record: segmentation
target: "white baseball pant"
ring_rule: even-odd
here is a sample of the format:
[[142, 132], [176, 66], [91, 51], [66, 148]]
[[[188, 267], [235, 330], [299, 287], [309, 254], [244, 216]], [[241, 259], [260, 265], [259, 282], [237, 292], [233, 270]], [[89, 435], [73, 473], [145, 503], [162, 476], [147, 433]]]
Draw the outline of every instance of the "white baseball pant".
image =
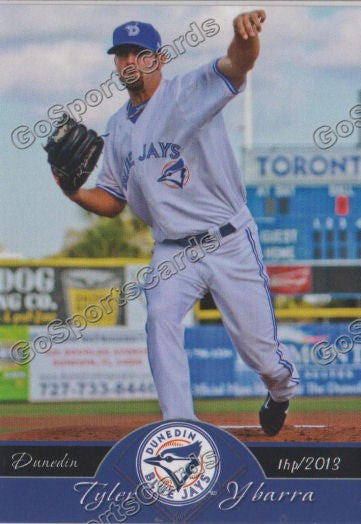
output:
[[[148, 314], [146, 327], [149, 361], [161, 408], [164, 419], [183, 418], [195, 419], [191, 390], [189, 366], [184, 344], [182, 321], [187, 312], [192, 308], [196, 301], [210, 291], [221, 314], [224, 326], [234, 346], [245, 363], [259, 375], [275, 401], [285, 401], [291, 398], [299, 381], [297, 371], [290, 358], [287, 347], [278, 341], [276, 324], [271, 300], [268, 288], [268, 278], [263, 265], [257, 227], [250, 214], [235, 233], [220, 239], [220, 245], [214, 252], [205, 254], [201, 259], [193, 263], [184, 259], [185, 268], [170, 276], [167, 280], [159, 279], [159, 284], [146, 291]], [[151, 264], [155, 271], [161, 262], [174, 261], [173, 257], [183, 249], [176, 243], [156, 243]]]

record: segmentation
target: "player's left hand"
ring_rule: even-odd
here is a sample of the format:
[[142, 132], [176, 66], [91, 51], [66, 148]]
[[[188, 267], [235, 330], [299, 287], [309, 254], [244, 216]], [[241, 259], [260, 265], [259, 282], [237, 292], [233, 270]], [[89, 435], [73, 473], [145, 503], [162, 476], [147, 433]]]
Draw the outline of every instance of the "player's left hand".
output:
[[255, 10], [250, 12], [242, 13], [234, 19], [233, 24], [235, 34], [240, 36], [243, 40], [247, 40], [250, 37], [255, 37], [258, 33], [262, 31], [262, 24], [266, 19], [266, 14], [264, 10]]
[[56, 182], [67, 196], [72, 195], [85, 183], [88, 177], [95, 167], [103, 149], [104, 141], [94, 130], [88, 129], [82, 124], [80, 124], [64, 113], [53, 134], [49, 138], [47, 143], [44, 148], [48, 155], [48, 161], [51, 166], [51, 170]]

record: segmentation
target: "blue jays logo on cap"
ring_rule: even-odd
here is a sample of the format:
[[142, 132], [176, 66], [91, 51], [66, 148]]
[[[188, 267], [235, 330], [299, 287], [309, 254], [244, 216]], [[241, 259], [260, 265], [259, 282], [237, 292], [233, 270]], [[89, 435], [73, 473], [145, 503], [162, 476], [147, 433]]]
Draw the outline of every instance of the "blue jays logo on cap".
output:
[[129, 24], [125, 26], [125, 30], [127, 31], [129, 36], [136, 36], [140, 33], [140, 29], [138, 25], [136, 24]]
[[168, 187], [175, 188], [183, 188], [187, 183], [189, 181], [190, 175], [188, 167], [184, 164], [184, 160], [180, 157], [178, 160], [170, 162], [165, 165], [162, 170], [161, 176], [156, 180], [159, 182], [164, 182]]
[[133, 44], [155, 52], [161, 48], [161, 37], [157, 30], [150, 24], [137, 21], [131, 21], [117, 27], [113, 33], [113, 46], [106, 52], [109, 54], [115, 54], [117, 47], [127, 44]]

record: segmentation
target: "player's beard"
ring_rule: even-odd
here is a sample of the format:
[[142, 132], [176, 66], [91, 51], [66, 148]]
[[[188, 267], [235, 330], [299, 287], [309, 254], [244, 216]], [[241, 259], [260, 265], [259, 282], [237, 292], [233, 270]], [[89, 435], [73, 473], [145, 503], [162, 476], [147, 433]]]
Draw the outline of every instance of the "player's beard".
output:
[[143, 75], [142, 73], [138, 71], [139, 77], [134, 80], [133, 78], [132, 80], [128, 82], [120, 75], [119, 76], [120, 79], [123, 83], [128, 91], [134, 92], [138, 92], [143, 90], [144, 88], [144, 80]]
[[142, 77], [141, 77], [135, 81], [129, 84], [125, 84], [128, 91], [137, 92], [142, 91], [144, 88], [144, 81]]

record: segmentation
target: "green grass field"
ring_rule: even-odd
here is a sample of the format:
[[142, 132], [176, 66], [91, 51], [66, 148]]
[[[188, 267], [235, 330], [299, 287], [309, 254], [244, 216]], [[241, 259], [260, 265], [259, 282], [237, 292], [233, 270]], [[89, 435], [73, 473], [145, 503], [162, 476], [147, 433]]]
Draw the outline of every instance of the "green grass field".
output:
[[[61, 415], [138, 414], [154, 414], [159, 413], [159, 407], [157, 401], [141, 401], [72, 402], [46, 403], [24, 403], [8, 402], [0, 403], [0, 424], [2, 416], [10, 416], [23, 415], [27, 416], [42, 415]], [[292, 412], [317, 412], [322, 411], [361, 412], [361, 397], [297, 397], [292, 402]], [[198, 413], [210, 413], [253, 412], [258, 410], [263, 399], [259, 398], [235, 399], [216, 399], [195, 400], [195, 408]]]
[[[18, 402], [0, 402], [0, 434], [19, 431], [20, 419], [16, 417], [51, 416], [75, 416], [129, 415], [136, 415], [140, 417], [145, 414], [154, 414], [159, 421], [161, 418], [160, 409], [157, 401], [142, 401], [70, 402], [28, 403]], [[309, 413], [361, 413], [361, 397], [297, 397], [292, 402], [292, 413]], [[198, 414], [203, 415], [218, 413], [226, 414], [241, 413], [257, 413], [264, 398], [250, 398], [224, 399], [207, 399], [195, 400], [195, 409]]]

